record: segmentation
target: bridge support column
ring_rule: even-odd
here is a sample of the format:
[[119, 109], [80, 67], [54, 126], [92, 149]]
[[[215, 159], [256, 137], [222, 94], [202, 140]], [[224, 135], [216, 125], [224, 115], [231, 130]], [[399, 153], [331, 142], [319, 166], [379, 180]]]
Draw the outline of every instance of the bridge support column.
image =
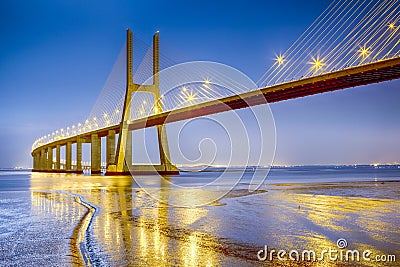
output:
[[115, 130], [110, 130], [106, 138], [106, 158], [107, 168], [110, 164], [114, 164], [115, 158], [115, 137], [116, 133]]
[[37, 171], [39, 168], [39, 158], [37, 153], [34, 153], [33, 156], [33, 170]]
[[53, 149], [52, 147], [48, 147], [47, 152], [47, 168], [45, 168], [49, 171], [51, 171], [53, 168]]
[[57, 145], [56, 148], [56, 155], [55, 170], [59, 171], [61, 170], [60, 157], [60, 145]]
[[46, 153], [45, 149], [41, 149], [40, 154], [40, 165], [39, 169], [42, 171], [46, 169]]
[[[179, 173], [177, 167], [171, 164], [170, 159], [170, 155], [167, 136], [165, 125], [158, 125], [157, 128], [158, 142], [159, 146], [160, 160], [161, 166], [159, 166], [157, 171], [160, 173]], [[153, 83], [154, 85], [152, 94], [153, 93], [155, 104], [157, 108], [158, 112], [162, 112], [163, 108], [160, 96], [160, 87], [159, 74], [160, 70], [159, 57], [159, 35], [157, 32], [153, 37]]]
[[32, 161], [33, 169], [34, 172], [37, 168], [36, 158], [36, 154], [32, 154], [33, 163]]
[[66, 147], [66, 171], [69, 172], [72, 170], [72, 163], [71, 165], [72, 161], [72, 144], [71, 142], [67, 142]]
[[177, 174], [179, 173], [177, 168], [171, 164], [169, 154], [168, 142], [165, 129], [163, 125], [157, 127], [161, 165], [132, 165], [132, 132], [129, 131], [130, 111], [131, 107], [132, 93], [141, 92], [152, 94], [154, 98], [155, 110], [155, 114], [161, 113], [163, 107], [160, 98], [159, 75], [159, 36], [158, 31], [153, 37], [153, 84], [149, 85], [145, 85], [135, 84], [133, 80], [133, 42], [132, 33], [128, 28], [127, 35], [127, 56], [126, 61], [127, 65], [126, 70], [126, 90], [124, 104], [120, 126], [118, 144], [115, 157], [115, 163], [107, 165], [107, 174], [109, 175], [135, 173], [145, 174], [149, 174], [157, 172], [163, 174]]
[[77, 139], [76, 150], [76, 169], [77, 173], [81, 173], [83, 169], [82, 168], [82, 140], [78, 135]]
[[127, 130], [129, 131], [127, 133], [126, 144], [125, 157], [124, 172], [129, 172], [130, 168], [131, 168], [133, 159], [132, 146], [132, 131]]
[[101, 141], [98, 135], [99, 134], [92, 134], [91, 137], [91, 174], [100, 174], [101, 170]]
[[170, 154], [169, 149], [168, 142], [165, 125], [160, 125], [156, 127], [158, 128], [157, 129], [159, 146], [160, 160], [161, 165], [164, 171], [170, 171], [177, 170], [177, 168], [171, 164], [170, 159]]

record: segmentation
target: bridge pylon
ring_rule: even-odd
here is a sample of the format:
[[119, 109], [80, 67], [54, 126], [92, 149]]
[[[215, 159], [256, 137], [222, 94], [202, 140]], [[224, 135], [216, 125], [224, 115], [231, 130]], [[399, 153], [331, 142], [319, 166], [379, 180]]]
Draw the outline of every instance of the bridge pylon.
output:
[[[155, 33], [153, 37], [153, 83], [149, 85], [142, 85], [134, 83], [133, 76], [133, 38], [131, 30], [127, 28], [127, 43], [126, 47], [127, 51], [126, 64], [126, 90], [123, 110], [120, 125], [118, 141], [115, 156], [108, 159], [106, 175], [113, 175], [133, 173], [134, 174], [148, 174], [156, 172], [162, 174], [178, 174], [179, 172], [176, 166], [171, 163], [167, 135], [165, 125], [157, 125], [157, 132], [160, 161], [160, 165], [132, 165], [132, 133], [129, 129], [129, 123], [131, 110], [132, 94], [139, 92], [149, 93], [153, 95], [155, 106], [154, 110], [156, 114], [162, 112], [162, 104], [160, 100], [159, 71], [160, 71], [159, 56], [159, 32]], [[110, 138], [111, 142], [116, 141], [112, 138]]]

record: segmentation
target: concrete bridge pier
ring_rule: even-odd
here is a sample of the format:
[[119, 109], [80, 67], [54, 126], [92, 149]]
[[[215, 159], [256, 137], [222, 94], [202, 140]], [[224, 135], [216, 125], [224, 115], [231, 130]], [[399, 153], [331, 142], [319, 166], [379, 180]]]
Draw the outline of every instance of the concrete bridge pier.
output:
[[[127, 56], [126, 61], [127, 65], [126, 70], [126, 77], [127, 79], [124, 105], [119, 133], [118, 145], [116, 149], [116, 153], [114, 163], [108, 157], [107, 164], [107, 175], [121, 175], [134, 173], [141, 174], [149, 174], [153, 173], [168, 174], [178, 174], [179, 172], [176, 166], [172, 165], [170, 161], [168, 142], [166, 135], [165, 126], [161, 125], [157, 127], [158, 139], [161, 165], [132, 165], [132, 131], [129, 130], [129, 126], [131, 105], [132, 94], [139, 92], [148, 93], [154, 97], [155, 111], [156, 114], [161, 113], [163, 108], [160, 99], [159, 72], [160, 71], [159, 58], [159, 33], [157, 32], [153, 37], [153, 84], [149, 85], [142, 85], [134, 83], [133, 78], [133, 42], [132, 33], [128, 28], [127, 33]], [[106, 156], [110, 156], [108, 152]]]
[[115, 130], [109, 130], [106, 139], [106, 159], [107, 167], [111, 164], [115, 164], [115, 138], [116, 134]]
[[76, 149], [76, 162], [77, 160], [76, 171], [77, 173], [81, 173], [83, 172], [82, 163], [82, 138], [78, 136], [77, 138]]
[[72, 142], [67, 142], [66, 147], [66, 158], [65, 171], [68, 172], [72, 172]]
[[91, 174], [100, 174], [101, 172], [101, 140], [98, 134], [92, 134], [91, 137]]
[[56, 145], [56, 155], [55, 170], [56, 172], [60, 172], [61, 171], [60, 156], [60, 145]]
[[35, 153], [32, 154], [33, 158], [33, 171], [37, 170], [38, 169], [37, 158], [37, 154]]
[[41, 170], [42, 171], [46, 169], [46, 152], [44, 148], [42, 150], [41, 148], [40, 155], [40, 165], [39, 170]]
[[48, 147], [47, 150], [47, 165], [46, 170], [48, 171], [52, 171], [53, 167], [53, 149], [52, 147]]
[[39, 166], [38, 161], [39, 163], [39, 158], [37, 153], [34, 153], [33, 156], [33, 171], [35, 171], [39, 169]]
[[131, 169], [133, 159], [132, 144], [132, 131], [128, 131], [127, 137], [126, 140], [125, 158], [124, 171], [125, 172], [129, 172], [130, 167]]

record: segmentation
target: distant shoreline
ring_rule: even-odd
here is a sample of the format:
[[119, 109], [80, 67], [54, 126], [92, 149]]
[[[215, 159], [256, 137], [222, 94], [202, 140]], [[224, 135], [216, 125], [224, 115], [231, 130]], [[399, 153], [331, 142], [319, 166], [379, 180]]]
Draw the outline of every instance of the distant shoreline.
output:
[[[251, 172], [256, 170], [281, 169], [288, 169], [286, 170], [295, 169], [400, 169], [400, 164], [384, 164], [380, 165], [374, 164], [362, 164], [358, 165], [295, 165], [287, 166], [275, 165], [270, 167], [264, 166], [243, 166], [221, 167], [195, 166], [182, 166], [178, 168], [182, 172], [209, 172], [232, 171], [242, 171]], [[32, 171], [32, 168], [20, 168], [16, 167], [14, 168], [0, 168], [0, 172], [8, 171], [23, 172], [28, 172]]]
[[23, 172], [29, 172], [33, 170], [30, 168], [24, 169], [26, 168], [0, 168], [0, 173], [1, 171], [5, 172], [3, 171], [7, 171], [10, 172], [8, 171]]
[[182, 172], [210, 172], [231, 171], [244, 171], [249, 172], [257, 170], [280, 169], [285, 169], [289, 170], [298, 169], [306, 169], [310, 170], [314, 169], [396, 169], [400, 169], [400, 165], [297, 165], [295, 166], [273, 166], [269, 167], [259, 166], [252, 166], [242, 167], [238, 166], [232, 167], [209, 167], [201, 166], [185, 167], [181, 167], [178, 169]]

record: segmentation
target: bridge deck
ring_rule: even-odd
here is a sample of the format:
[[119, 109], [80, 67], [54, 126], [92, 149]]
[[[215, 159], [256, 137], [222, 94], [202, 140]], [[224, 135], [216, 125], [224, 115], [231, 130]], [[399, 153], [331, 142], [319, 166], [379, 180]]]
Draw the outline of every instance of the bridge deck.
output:
[[346, 69], [313, 77], [306, 78], [269, 87], [262, 88], [258, 90], [203, 103], [194, 106], [190, 106], [137, 120], [131, 123], [129, 129], [134, 130], [157, 125], [174, 122], [191, 118], [203, 116], [231, 110], [239, 109], [262, 104], [270, 103], [302, 97], [327, 92], [358, 86], [381, 82], [400, 78], [400, 58], [395, 58]]
[[[273, 86], [262, 88], [258, 90], [207, 102], [170, 111], [133, 121], [129, 126], [130, 131], [154, 126], [217, 113], [244, 108], [257, 105], [281, 101], [327, 92], [353, 87], [387, 81], [400, 78], [400, 57], [391, 59], [380, 61], [333, 72]], [[102, 137], [107, 135], [109, 130], [115, 130], [118, 134], [120, 126], [116, 125], [110, 127], [94, 130], [78, 136], [87, 141], [91, 134], [97, 134]], [[50, 146], [63, 145], [70, 141], [76, 142], [77, 136], [54, 141], [53, 143], [44, 145], [35, 149], [32, 154], [37, 150]]]

